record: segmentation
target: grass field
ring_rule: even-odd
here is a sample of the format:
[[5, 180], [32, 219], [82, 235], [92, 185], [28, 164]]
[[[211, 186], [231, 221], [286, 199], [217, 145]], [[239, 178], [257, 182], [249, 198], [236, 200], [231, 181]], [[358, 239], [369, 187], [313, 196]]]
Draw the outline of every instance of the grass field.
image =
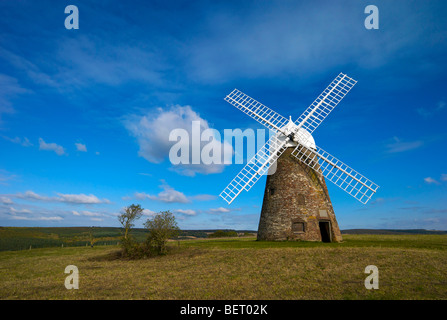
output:
[[[117, 258], [118, 246], [111, 246], [49, 248], [0, 252], [0, 299], [218, 299], [290, 299], [447, 299], [447, 235], [344, 235], [344, 243], [278, 242], [259, 242], [252, 238], [205, 240], [187, 240], [171, 242], [172, 251], [169, 255], [140, 260], [123, 260]], [[76, 265], [79, 270], [79, 290], [67, 290], [64, 285], [66, 275], [64, 271], [67, 265]], [[367, 265], [376, 265], [379, 271], [379, 290], [367, 290], [363, 283], [368, 275], [363, 272]]]

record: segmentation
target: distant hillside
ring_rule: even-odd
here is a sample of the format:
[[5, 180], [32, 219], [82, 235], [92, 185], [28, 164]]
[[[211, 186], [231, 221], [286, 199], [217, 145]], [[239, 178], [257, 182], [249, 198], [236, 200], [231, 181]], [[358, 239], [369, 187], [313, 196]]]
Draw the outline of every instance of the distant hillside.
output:
[[[11, 250], [21, 250], [33, 248], [89, 246], [93, 243], [95, 246], [100, 245], [115, 245], [119, 243], [122, 235], [122, 229], [117, 227], [0, 227], [0, 251]], [[351, 234], [390, 235], [419, 234], [442, 235], [447, 235], [447, 231], [442, 231], [419, 229], [409, 229], [405, 230], [395, 229], [351, 229], [347, 230], [341, 230], [342, 234]], [[181, 240], [183, 239], [206, 238], [210, 235], [218, 231], [235, 231], [240, 237], [248, 234], [255, 236], [257, 231], [249, 230], [219, 229], [203, 229], [201, 230], [181, 230], [177, 239]], [[133, 228], [130, 234], [139, 242], [145, 241], [147, 236], [147, 230], [142, 228]]]
[[361, 234], [384, 235], [395, 235], [410, 234], [408, 235], [415, 234], [433, 234], [446, 235], [447, 231], [434, 230], [418, 229], [348, 229], [346, 230], [341, 230], [342, 235], [343, 234]]
[[[90, 246], [93, 242], [94, 245], [114, 245], [118, 244], [122, 236], [122, 228], [116, 227], [0, 227], [0, 251], [11, 250], [21, 250], [33, 248], [56, 247]], [[255, 231], [241, 230], [217, 229], [208, 229], [206, 230], [181, 230], [177, 239], [207, 238], [209, 234], [213, 233], [219, 230], [226, 231], [235, 231], [242, 236], [245, 232], [255, 234]], [[143, 228], [135, 228], [131, 230], [131, 235], [139, 242], [145, 241], [147, 236], [147, 230]]]

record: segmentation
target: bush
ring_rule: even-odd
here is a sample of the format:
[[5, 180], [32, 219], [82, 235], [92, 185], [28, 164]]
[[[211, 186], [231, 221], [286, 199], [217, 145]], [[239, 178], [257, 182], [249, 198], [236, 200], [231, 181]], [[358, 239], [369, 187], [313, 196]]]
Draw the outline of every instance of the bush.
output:
[[232, 230], [225, 231], [223, 230], [218, 230], [208, 235], [209, 238], [224, 237], [237, 237], [238, 235], [236, 231]]
[[167, 250], [166, 245], [169, 238], [176, 237], [179, 233], [179, 229], [176, 222], [175, 217], [170, 211], [163, 211], [156, 214], [153, 219], [148, 219], [145, 224], [145, 227], [148, 229], [149, 233], [147, 240], [147, 246], [155, 248], [158, 254], [166, 254]]
[[163, 211], [156, 214], [153, 219], [148, 219], [144, 225], [148, 229], [149, 233], [145, 242], [136, 242], [131, 235], [131, 229], [134, 225], [135, 220], [139, 219], [142, 215], [143, 210], [140, 205], [132, 205], [125, 208], [124, 212], [117, 218], [124, 228], [123, 236], [121, 241], [122, 251], [122, 256], [131, 259], [136, 259], [149, 257], [159, 255], [163, 255], [167, 253], [167, 242], [169, 238], [175, 237], [180, 233], [174, 215], [169, 211]]

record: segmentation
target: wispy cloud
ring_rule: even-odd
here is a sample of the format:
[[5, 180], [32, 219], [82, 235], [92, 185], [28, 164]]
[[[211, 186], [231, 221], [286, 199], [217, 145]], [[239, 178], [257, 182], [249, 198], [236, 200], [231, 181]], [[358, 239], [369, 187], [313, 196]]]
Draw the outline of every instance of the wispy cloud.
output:
[[8, 185], [9, 181], [12, 181], [16, 179], [17, 177], [17, 175], [11, 173], [5, 170], [1, 169], [0, 170], [0, 184], [4, 185]]
[[144, 216], [152, 217], [155, 216], [156, 212], [149, 209], [143, 209], [143, 212], [142, 212]]
[[178, 213], [190, 216], [192, 216], [196, 215], [197, 212], [195, 210], [189, 209], [174, 209], [173, 211], [174, 213]]
[[20, 94], [28, 92], [29, 91], [21, 86], [16, 78], [4, 74], [0, 74], [0, 126], [2, 122], [2, 114], [10, 113], [9, 114], [16, 112], [13, 106], [12, 100]]
[[41, 138], [39, 138], [39, 150], [42, 150], [53, 151], [58, 155], [60, 156], [66, 154], [65, 151], [65, 149], [61, 146], [55, 143], [47, 143]]
[[191, 200], [196, 201], [209, 201], [214, 200], [218, 197], [217, 196], [208, 194], [201, 194], [197, 195], [187, 197]]
[[110, 203], [109, 199], [100, 199], [96, 196], [92, 194], [88, 195], [84, 194], [67, 194], [57, 193], [57, 197], [55, 196], [51, 197], [38, 194], [32, 191], [27, 191], [24, 193], [18, 193], [10, 196], [22, 199], [34, 201], [55, 202], [59, 202], [73, 204], [97, 204]]
[[23, 72], [33, 81], [38, 84], [48, 85], [54, 87], [59, 87], [58, 81], [56, 81], [48, 74], [42, 71], [38, 66], [22, 56], [21, 56], [3, 48], [0, 48], [0, 58], [4, 59], [11, 65]]
[[12, 138], [6, 136], [2, 136], [4, 139], [13, 143], [19, 144], [25, 147], [29, 147], [34, 145], [29, 141], [30, 140], [26, 137], [22, 138], [18, 137]]
[[214, 213], [227, 213], [231, 211], [230, 209], [222, 207], [218, 207], [220, 208], [213, 208], [209, 209], [209, 212]]
[[162, 183], [159, 187], [164, 190], [156, 195], [147, 194], [143, 192], [139, 193], [139, 192], [135, 193], [135, 198], [142, 200], [147, 199], [159, 201], [167, 203], [187, 203], [191, 202], [186, 196], [185, 194], [181, 192], [176, 190], [170, 186], [164, 181], [162, 179]]
[[13, 204], [13, 203], [12, 199], [11, 199], [7, 197], [1, 196], [0, 199], [0, 203], [5, 204]]
[[397, 137], [393, 137], [392, 142], [389, 142], [385, 144], [385, 151], [388, 153], [399, 153], [408, 151], [416, 149], [421, 147], [425, 144], [422, 140], [408, 141], [403, 141], [399, 138]]
[[431, 177], [428, 177], [424, 178], [424, 182], [428, 184], [442, 185], [441, 184], [441, 182], [447, 182], [447, 174], [441, 174], [439, 180], [435, 179]]
[[98, 217], [105, 216], [101, 213], [97, 212], [85, 211], [86, 210], [80, 212], [82, 213], [79, 213], [85, 216], [92, 217]]
[[10, 211], [12, 214], [21, 213], [32, 213], [32, 211], [28, 209], [15, 209], [14, 207], [10, 207]]
[[[185, 195], [183, 192], [176, 190], [172, 187], [167, 184], [164, 180], [161, 180], [161, 184], [159, 187], [164, 190], [155, 195], [148, 194], [144, 192], [136, 192], [134, 195], [136, 199], [143, 200], [147, 199], [159, 201], [167, 203], [189, 203], [193, 201], [208, 201], [216, 199], [216, 196], [207, 194], [201, 194], [189, 196]], [[129, 200], [129, 197], [123, 197], [123, 200]]]
[[438, 184], [436, 185], [441, 184], [438, 181], [430, 177], [426, 177], [425, 179], [424, 177], [424, 182], [428, 184]]
[[436, 115], [446, 109], [446, 102], [442, 100], [441, 99], [434, 107], [426, 108], [421, 107], [416, 109], [417, 113], [423, 117], [425, 118], [429, 118]]
[[59, 216], [53, 216], [49, 217], [43, 216], [34, 217], [20, 216], [16, 216], [14, 215], [9, 218], [16, 220], [20, 220], [39, 221], [60, 221], [64, 220], [64, 218]]
[[77, 143], [75, 143], [75, 144], [77, 151], [83, 152], [87, 152], [87, 149], [85, 144]]

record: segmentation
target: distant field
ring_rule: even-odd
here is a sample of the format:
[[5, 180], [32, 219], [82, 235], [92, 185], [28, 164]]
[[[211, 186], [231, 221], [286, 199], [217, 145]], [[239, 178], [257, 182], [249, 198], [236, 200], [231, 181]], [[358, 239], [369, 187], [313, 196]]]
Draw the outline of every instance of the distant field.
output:
[[[113, 227], [54, 227], [50, 228], [38, 227], [0, 227], [0, 251], [13, 250], [21, 250], [50, 247], [70, 247], [89, 246], [93, 238], [94, 245], [115, 245], [119, 242], [122, 235], [121, 228]], [[134, 228], [131, 233], [134, 238], [138, 241], [145, 241], [148, 232], [144, 229]], [[200, 237], [207, 237], [206, 231], [197, 231], [192, 230], [181, 232], [180, 236]]]
[[[344, 243], [280, 242], [259, 242], [252, 238], [241, 238], [210, 240], [187, 240], [171, 242], [171, 254], [149, 259], [128, 261], [117, 258], [118, 246], [76, 247], [63, 247], [0, 252], [0, 299], [7, 299], [235, 299], [281, 299], [288, 300], [311, 299], [447, 299], [447, 235], [344, 235]], [[367, 265], [376, 265], [379, 270], [379, 290], [367, 290], [363, 284], [367, 275], [363, 272]], [[64, 271], [67, 265], [76, 265], [79, 270], [79, 290], [67, 290], [64, 285], [66, 275]]]

